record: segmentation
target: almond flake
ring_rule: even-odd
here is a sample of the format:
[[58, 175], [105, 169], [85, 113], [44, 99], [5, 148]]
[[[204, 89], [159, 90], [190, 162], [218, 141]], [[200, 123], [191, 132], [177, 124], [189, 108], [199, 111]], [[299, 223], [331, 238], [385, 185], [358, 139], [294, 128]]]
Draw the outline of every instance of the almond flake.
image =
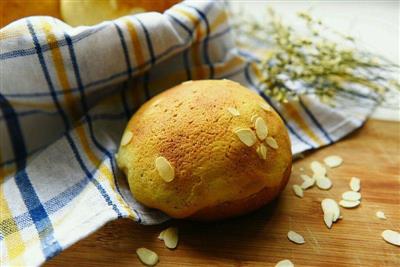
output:
[[178, 241], [178, 229], [175, 227], [170, 227], [168, 228], [162, 232], [162, 237], [164, 241], [166, 247], [170, 249], [174, 249], [177, 247]]
[[267, 103], [263, 102], [264, 103], [260, 103], [259, 105], [263, 110], [268, 111], [272, 111], [272, 108]]
[[164, 236], [163, 238], [165, 230], [164, 230], [161, 232], [160, 233], [158, 237], [159, 240], [164, 240]]
[[310, 165], [310, 167], [314, 174], [320, 176], [325, 176], [326, 174], [326, 169], [320, 162], [316, 161], [312, 161]]
[[121, 142], [121, 146], [126, 146], [124, 145], [130, 144], [128, 143], [132, 140], [133, 134], [132, 132], [128, 130], [129, 131], [125, 131], [122, 137]]
[[268, 129], [267, 125], [263, 119], [264, 118], [258, 117], [255, 121], [255, 127], [256, 133], [258, 137], [260, 140], [264, 140], [267, 137], [268, 133]]
[[361, 194], [357, 192], [352, 191], [348, 191], [342, 194], [342, 199], [344, 200], [353, 201], [357, 201], [361, 199]]
[[171, 182], [174, 178], [174, 170], [173, 168], [167, 159], [161, 156], [159, 157], [157, 157], [155, 161], [155, 165], [158, 172], [162, 179], [166, 182]]
[[278, 262], [275, 266], [276, 267], [294, 267], [294, 265], [290, 260], [286, 259], [284, 260], [282, 260]]
[[305, 242], [304, 237], [299, 234], [293, 231], [289, 231], [287, 235], [288, 239], [293, 242], [297, 244], [304, 244]]
[[159, 99], [155, 100], [152, 104], [152, 106], [156, 107], [159, 106], [160, 102], [161, 104], [161, 99]]
[[239, 128], [234, 131], [235, 133], [239, 138], [246, 146], [250, 147], [255, 144], [256, 140], [257, 140], [255, 135], [251, 129], [247, 128]]
[[384, 240], [389, 243], [396, 246], [400, 246], [400, 233], [392, 230], [384, 230], [381, 235]]
[[345, 208], [354, 208], [358, 206], [359, 204], [360, 206], [360, 201], [353, 201], [345, 200], [341, 200], [339, 203], [339, 205]]
[[303, 190], [307, 189], [311, 187], [315, 184], [315, 179], [312, 178], [307, 175], [303, 174], [299, 176], [303, 179], [303, 182], [301, 186], [301, 187]]
[[300, 166], [299, 171], [303, 172], [305, 170], [303, 169], [305, 168], [301, 167]]
[[326, 175], [324, 175], [321, 173], [314, 173], [312, 177], [312, 178], [316, 180], [321, 179], [322, 179], [326, 178]]
[[228, 107], [227, 109], [229, 113], [231, 113], [232, 116], [240, 116], [240, 115], [239, 111], [235, 108], [231, 107]]
[[324, 213], [324, 222], [329, 229], [332, 227], [333, 220], [334, 214], [333, 216], [333, 212], [326, 212], [328, 213]]
[[276, 141], [273, 137], [267, 137], [266, 139], [266, 143], [269, 144], [267, 145], [274, 149], [278, 149], [278, 147], [279, 147], [277, 142]]
[[340, 218], [340, 208], [336, 201], [332, 199], [325, 199], [321, 201], [321, 206], [324, 214], [328, 213], [332, 213], [333, 214], [332, 221], [335, 222]]
[[377, 211], [376, 213], [376, 217], [380, 219], [385, 220], [387, 219], [383, 211]]
[[135, 251], [138, 256], [141, 262], [149, 266], [153, 266], [157, 264], [159, 259], [158, 260], [158, 255], [154, 252], [146, 248], [139, 248]]
[[327, 177], [322, 177], [324, 178], [320, 178], [316, 179], [316, 183], [318, 188], [325, 190], [329, 190], [332, 186], [332, 184], [331, 180]]
[[303, 198], [304, 195], [303, 190], [299, 185], [293, 185], [292, 188], [296, 196], [300, 197], [298, 198]]
[[304, 190], [308, 189], [314, 186], [315, 182], [315, 180], [313, 179], [308, 179], [310, 180], [306, 180], [301, 184], [301, 188]]
[[352, 177], [350, 181], [350, 186], [351, 190], [356, 192], [360, 191], [360, 179], [356, 177]]
[[309, 176], [305, 174], [301, 174], [300, 176], [303, 180], [304, 181], [312, 179], [314, 179]]
[[253, 114], [251, 118], [251, 122], [254, 123], [256, 118], [259, 116], [257, 114]]
[[334, 155], [333, 156], [329, 156], [324, 159], [324, 162], [328, 167], [333, 168], [340, 166], [342, 164], [343, 160], [341, 157]]
[[256, 153], [257, 151], [258, 156], [262, 159], [265, 160], [267, 155], [267, 148], [264, 144], [260, 144], [257, 148]]

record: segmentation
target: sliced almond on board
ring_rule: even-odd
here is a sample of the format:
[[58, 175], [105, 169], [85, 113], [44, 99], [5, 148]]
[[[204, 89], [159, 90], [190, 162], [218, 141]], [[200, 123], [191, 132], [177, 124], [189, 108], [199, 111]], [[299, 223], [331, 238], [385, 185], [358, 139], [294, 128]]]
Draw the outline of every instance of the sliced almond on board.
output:
[[328, 167], [333, 168], [340, 166], [342, 164], [343, 160], [340, 156], [332, 155], [333, 156], [329, 156], [325, 158], [324, 157], [324, 162]]
[[396, 246], [400, 246], [400, 233], [392, 230], [384, 230], [381, 235], [384, 240], [389, 243]]
[[339, 205], [345, 208], [354, 208], [358, 206], [359, 204], [360, 206], [360, 201], [353, 201], [345, 200], [341, 200], [339, 203]]
[[236, 108], [232, 107], [228, 107], [227, 109], [229, 113], [233, 116], [240, 116], [240, 113]]
[[315, 180], [313, 179], [308, 179], [310, 180], [306, 180], [301, 184], [301, 188], [304, 190], [308, 189], [314, 186], [315, 182]]
[[296, 196], [300, 197], [298, 198], [303, 198], [304, 195], [303, 190], [299, 185], [293, 185], [292, 188]]
[[361, 199], [361, 194], [357, 192], [351, 191], [347, 191], [342, 194], [342, 199], [344, 200], [353, 201], [357, 201]]
[[324, 214], [329, 212], [333, 214], [332, 221], [333, 219], [333, 222], [337, 221], [340, 217], [340, 208], [338, 204], [335, 200], [331, 199], [328, 198], [321, 201], [321, 206]]
[[300, 176], [303, 180], [304, 181], [311, 179], [314, 179], [309, 176], [310, 175], [302, 174], [300, 175]]
[[266, 140], [267, 145], [274, 149], [278, 149], [278, 147], [279, 147], [277, 142], [276, 141], [273, 137], [267, 137]]
[[146, 248], [138, 248], [136, 251], [136, 253], [142, 263], [149, 266], [153, 266], [157, 264], [159, 259], [158, 260], [158, 255], [154, 252]]
[[312, 161], [310, 165], [311, 170], [313, 171], [314, 175], [323, 176], [327, 175], [326, 174], [326, 169], [320, 162], [316, 161]]
[[164, 240], [163, 236], [165, 231], [164, 229], [162, 232], [161, 231], [158, 237], [159, 240]]
[[286, 259], [284, 260], [282, 260], [278, 262], [275, 266], [276, 267], [294, 267], [294, 265], [290, 260]]
[[262, 159], [265, 160], [267, 156], [267, 148], [264, 144], [260, 144], [257, 148], [256, 153], [257, 151], [258, 156]]
[[316, 183], [318, 188], [325, 190], [327, 190], [331, 188], [332, 187], [332, 183], [330, 179], [327, 177], [322, 177], [324, 178], [320, 178], [316, 179]]
[[305, 242], [304, 237], [299, 234], [293, 231], [289, 231], [287, 235], [288, 239], [293, 242], [297, 244], [304, 244]]
[[329, 229], [332, 227], [333, 221], [333, 216], [334, 218], [333, 212], [326, 212], [328, 213], [324, 213], [324, 218], [323, 216], [324, 222]]
[[380, 219], [385, 220], [387, 219], [383, 211], [377, 211], [376, 213], [376, 217]]
[[161, 156], [159, 157], [157, 157], [155, 161], [155, 165], [158, 172], [162, 179], [166, 182], [171, 182], [174, 178], [174, 169], [167, 159]]
[[349, 183], [351, 190], [356, 192], [360, 191], [360, 179], [356, 177], [352, 177], [350, 181], [350, 185]]
[[268, 133], [268, 129], [267, 125], [264, 120], [263, 118], [259, 117], [255, 119], [255, 127], [256, 133], [258, 137], [260, 140], [264, 140], [267, 137]]
[[236, 135], [237, 135], [241, 142], [243, 142], [246, 146], [250, 147], [255, 144], [256, 140], [257, 140], [255, 135], [251, 129], [247, 128], [239, 128], [234, 131]]
[[324, 174], [322, 173], [321, 173], [313, 173], [312, 177], [310, 177], [316, 180], [321, 179], [328, 177]]
[[121, 146], [126, 146], [124, 145], [130, 144], [128, 143], [132, 140], [133, 134], [132, 132], [128, 130], [129, 131], [125, 131], [122, 137], [121, 142]]
[[175, 249], [177, 246], [179, 238], [178, 237], [178, 229], [175, 227], [170, 227], [168, 228], [162, 232], [162, 237], [164, 241], [166, 247], [170, 249]]

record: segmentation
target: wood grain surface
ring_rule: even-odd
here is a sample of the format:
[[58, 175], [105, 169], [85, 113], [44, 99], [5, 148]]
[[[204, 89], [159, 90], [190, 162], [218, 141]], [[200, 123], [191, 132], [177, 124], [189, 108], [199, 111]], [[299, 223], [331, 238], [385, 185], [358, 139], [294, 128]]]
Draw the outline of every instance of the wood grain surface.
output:
[[[142, 266], [134, 251], [139, 247], [144, 247], [154, 250], [159, 255], [160, 261], [157, 266], [274, 266], [279, 260], [289, 259], [297, 266], [400, 266], [400, 248], [385, 242], [381, 237], [381, 232], [386, 229], [400, 231], [400, 123], [377, 121], [368, 121], [364, 127], [338, 143], [311, 153], [294, 163], [293, 172], [290, 182], [280, 197], [271, 204], [252, 214], [240, 218], [208, 224], [184, 221], [173, 221], [157, 226], [141, 226], [129, 220], [122, 220], [111, 222], [94, 234], [74, 245], [44, 265], [48, 267], [63, 266], [120, 266]], [[299, 176], [301, 166], [310, 174], [309, 163], [313, 160], [321, 160], [326, 156], [333, 154], [343, 156], [344, 164], [338, 168], [327, 170], [334, 184], [330, 191], [322, 191], [316, 188], [307, 190], [303, 199], [297, 198], [291, 190], [291, 185], [302, 182]], [[341, 194], [349, 189], [348, 183], [353, 175], [361, 178], [362, 204], [356, 209], [341, 209], [343, 219], [334, 224], [330, 231], [323, 223], [320, 201], [328, 197], [339, 201]], [[168, 250], [161, 241], [157, 239], [159, 232], [170, 225], [178, 226], [180, 233], [180, 242], [177, 250]], [[286, 236], [289, 230], [293, 230], [303, 235], [306, 241], [304, 245], [297, 245], [289, 241]], [[385, 212], [388, 220], [380, 220], [374, 215], [379, 209]]]

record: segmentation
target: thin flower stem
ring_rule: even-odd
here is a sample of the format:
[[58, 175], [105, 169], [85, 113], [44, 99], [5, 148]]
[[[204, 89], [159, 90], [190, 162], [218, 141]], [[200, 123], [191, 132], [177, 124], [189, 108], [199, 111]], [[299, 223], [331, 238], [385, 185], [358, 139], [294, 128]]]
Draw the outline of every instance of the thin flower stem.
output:
[[[234, 27], [236, 31], [238, 42], [242, 47], [262, 48], [265, 52], [261, 59], [261, 63], [255, 64], [262, 76], [261, 81], [266, 93], [279, 101], [285, 102], [289, 99], [296, 99], [303, 94], [315, 94], [325, 101], [329, 101], [336, 96], [338, 92], [351, 92], [354, 85], [362, 86], [378, 94], [380, 99], [385, 92], [395, 89], [400, 90], [399, 81], [392, 78], [393, 74], [399, 71], [399, 66], [380, 56], [357, 49], [355, 39], [330, 29], [319, 20], [304, 12], [298, 14], [300, 19], [304, 21], [307, 28], [308, 33], [301, 35], [291, 27], [283, 23], [273, 10], [269, 8], [268, 15], [269, 20], [265, 23], [256, 20], [250, 15], [243, 13], [239, 16], [235, 16]], [[329, 34], [341, 39], [340, 44], [327, 37]], [[304, 88], [291, 88], [288, 83], [301, 84]]]

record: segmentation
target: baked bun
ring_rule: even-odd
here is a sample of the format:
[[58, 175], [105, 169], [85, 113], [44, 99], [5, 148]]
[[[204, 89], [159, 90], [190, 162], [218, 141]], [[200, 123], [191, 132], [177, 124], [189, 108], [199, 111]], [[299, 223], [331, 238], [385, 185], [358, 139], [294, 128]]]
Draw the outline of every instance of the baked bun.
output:
[[154, 97], [142, 106], [130, 120], [123, 135], [117, 158], [118, 165], [126, 175], [132, 192], [136, 199], [146, 206], [160, 210], [175, 218], [188, 218], [200, 220], [213, 220], [236, 216], [255, 210], [275, 198], [287, 183], [291, 170], [291, 145], [286, 128], [278, 114], [257, 94], [235, 82], [227, 80], [203, 80], [185, 82]]
[[[12, 22], [25, 17], [34, 16], [50, 16], [60, 18], [60, 5], [59, 0], [45, 0], [37, 1], [33, 0], [29, 1], [27, 0], [2, 0], [0, 3], [0, 28], [5, 26]], [[24, 27], [17, 28], [19, 29], [14, 28], [13, 31], [21, 31], [19, 32], [13, 32], [12, 36], [18, 36], [23, 35], [20, 33], [25, 31]]]
[[164, 11], [173, 5], [179, 2], [179, 0], [61, 0], [61, 14], [65, 22], [72, 26], [89, 25], [94, 25], [106, 20], [112, 20], [127, 15], [149, 11], [155, 11], [162, 12]]

